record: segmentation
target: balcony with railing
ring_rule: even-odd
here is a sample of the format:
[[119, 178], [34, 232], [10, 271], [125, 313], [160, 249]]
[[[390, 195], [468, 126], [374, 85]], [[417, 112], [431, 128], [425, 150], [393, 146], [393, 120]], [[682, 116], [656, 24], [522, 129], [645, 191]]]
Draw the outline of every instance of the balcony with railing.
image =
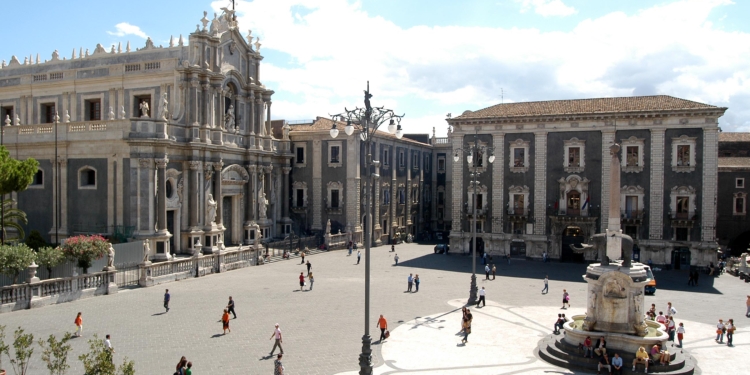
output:
[[644, 216], [644, 210], [640, 210], [624, 209], [626, 210], [621, 210], [621, 220], [628, 222], [635, 222], [643, 220]]

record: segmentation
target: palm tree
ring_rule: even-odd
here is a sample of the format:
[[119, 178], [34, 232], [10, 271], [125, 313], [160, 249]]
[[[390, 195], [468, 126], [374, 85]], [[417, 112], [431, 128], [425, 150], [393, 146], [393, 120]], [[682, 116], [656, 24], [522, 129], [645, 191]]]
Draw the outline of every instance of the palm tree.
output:
[[[27, 224], [28, 222], [27, 217], [25, 212], [17, 208], [13, 208], [14, 200], [8, 199], [1, 202], [3, 209], [3, 217], [0, 217], [0, 224], [6, 243], [14, 241], [19, 241], [26, 237], [22, 224]], [[12, 237], [8, 237], [8, 229], [14, 229], [16, 236]]]

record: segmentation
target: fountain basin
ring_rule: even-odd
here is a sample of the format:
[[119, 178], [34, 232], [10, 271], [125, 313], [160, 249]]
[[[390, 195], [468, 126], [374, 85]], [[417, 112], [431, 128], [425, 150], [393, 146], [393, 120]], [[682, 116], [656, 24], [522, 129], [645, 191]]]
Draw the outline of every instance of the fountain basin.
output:
[[633, 354], [642, 346], [648, 351], [655, 344], [664, 345], [668, 338], [665, 328], [661, 324], [649, 320], [645, 320], [647, 327], [647, 333], [645, 337], [621, 333], [616, 333], [593, 331], [585, 331], [582, 328], [586, 315], [577, 315], [572, 317], [572, 320], [564, 324], [565, 337], [563, 339], [566, 343], [576, 346], [584, 342], [587, 336], [591, 337], [593, 345], [599, 337], [604, 337], [607, 343], [608, 352], [617, 351], [627, 352]]

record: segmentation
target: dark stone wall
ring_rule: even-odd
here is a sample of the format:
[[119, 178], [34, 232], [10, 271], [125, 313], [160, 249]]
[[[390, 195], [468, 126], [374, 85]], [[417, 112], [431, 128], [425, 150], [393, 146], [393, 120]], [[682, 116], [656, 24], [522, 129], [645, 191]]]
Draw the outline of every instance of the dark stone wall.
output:
[[[641, 172], [633, 173], [629, 173], [621, 172], [621, 186], [640, 186], [644, 188], [645, 192], [643, 200], [644, 214], [639, 230], [639, 239], [649, 239], [649, 220], [648, 211], [650, 203], [650, 178], [652, 157], [651, 156], [651, 135], [649, 130], [621, 130], [616, 132], [616, 141], [621, 144], [623, 140], [633, 137], [644, 139], [644, 145], [642, 150], [644, 167]], [[624, 147], [620, 156], [622, 158], [626, 157]], [[626, 207], [621, 207], [622, 211]]]
[[[95, 159], [69, 159], [67, 166], [68, 175], [67, 192], [68, 193], [67, 200], [68, 209], [66, 213], [68, 216], [68, 229], [70, 234], [80, 228], [87, 231], [91, 231], [100, 228], [106, 229], [107, 221], [107, 192], [108, 188], [107, 181], [107, 159], [101, 158]], [[79, 173], [79, 169], [85, 166], [92, 166], [96, 171], [96, 189], [78, 189]]]
[[[23, 226], [27, 238], [32, 230], [38, 230], [47, 242], [51, 242], [50, 230], [53, 229], [53, 216], [54, 198], [53, 163], [48, 159], [37, 160], [39, 163], [39, 168], [43, 174], [43, 184], [40, 186], [31, 186], [24, 191], [17, 193], [17, 200], [18, 208], [25, 212], [27, 217], [28, 223]], [[6, 199], [9, 199], [10, 195], [6, 195]]]
[[[750, 230], [750, 215], [746, 214], [742, 215], [734, 215], [734, 194], [739, 193], [750, 194], [750, 171], [732, 171], [730, 172], [720, 172], [718, 175], [719, 181], [718, 185], [717, 210], [717, 218], [716, 235], [721, 244], [729, 244], [738, 236], [744, 232]], [[736, 188], [736, 178], [744, 178], [745, 188]], [[749, 197], [746, 196], [746, 213], [750, 206], [747, 201]], [[743, 252], [747, 249], [734, 249]]]
[[[670, 194], [672, 188], [682, 186], [692, 186], [696, 192], [696, 197], [695, 206], [697, 214], [694, 225], [690, 231], [690, 241], [700, 241], [701, 237], [701, 209], [702, 205], [703, 157], [703, 131], [700, 129], [670, 129], [665, 132], [664, 178], [664, 206], [665, 224], [663, 232], [663, 238], [668, 240], [673, 238], [673, 229], [669, 224], [671, 219], [669, 218], [670, 206]], [[672, 150], [673, 138], [677, 138], [683, 135], [690, 137], [696, 137], [696, 146], [695, 155], [696, 167], [693, 172], [685, 173], [679, 173], [672, 170]]]

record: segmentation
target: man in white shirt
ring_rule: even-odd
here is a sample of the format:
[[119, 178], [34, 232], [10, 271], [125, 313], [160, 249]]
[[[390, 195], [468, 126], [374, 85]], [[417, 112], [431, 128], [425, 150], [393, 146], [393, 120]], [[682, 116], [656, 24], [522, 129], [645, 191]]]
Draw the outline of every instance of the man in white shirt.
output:
[[111, 335], [109, 334], [107, 334], [105, 340], [105, 347], [109, 355], [110, 362], [113, 362], [113, 355], [111, 354], [115, 353], [115, 351], [112, 346], [110, 339], [111, 339]]
[[671, 302], [668, 302], [667, 310], [666, 311], [666, 317], [673, 316], [677, 313], [676, 309], [672, 306]]
[[486, 280], [489, 280], [490, 269], [489, 265], [485, 265]]
[[719, 343], [723, 343], [724, 334], [725, 330], [725, 326], [722, 319], [719, 319], [719, 321], [716, 327], [717, 327], [717, 334], [716, 339], [715, 341]]
[[486, 307], [486, 299], [485, 301], [486, 294], [485, 287], [482, 287], [480, 291], [479, 289], [479, 299], [477, 302], [477, 307], [479, 307], [479, 304], [482, 303], [484, 308], [485, 305]]

